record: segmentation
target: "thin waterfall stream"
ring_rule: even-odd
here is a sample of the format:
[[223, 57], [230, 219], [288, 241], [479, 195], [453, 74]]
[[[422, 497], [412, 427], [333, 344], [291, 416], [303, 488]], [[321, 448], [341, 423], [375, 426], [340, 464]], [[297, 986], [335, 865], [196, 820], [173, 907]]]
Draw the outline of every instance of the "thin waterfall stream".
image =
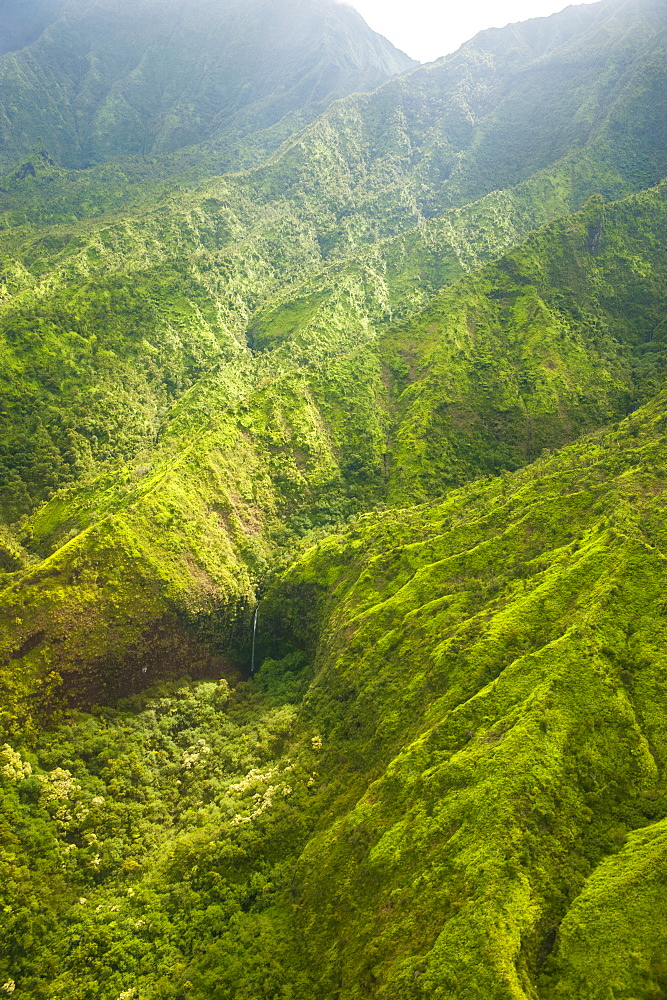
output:
[[255, 671], [255, 651], [256, 633], [257, 627], [258, 607], [256, 607], [254, 611], [253, 620], [252, 646], [251, 661], [251, 676]]

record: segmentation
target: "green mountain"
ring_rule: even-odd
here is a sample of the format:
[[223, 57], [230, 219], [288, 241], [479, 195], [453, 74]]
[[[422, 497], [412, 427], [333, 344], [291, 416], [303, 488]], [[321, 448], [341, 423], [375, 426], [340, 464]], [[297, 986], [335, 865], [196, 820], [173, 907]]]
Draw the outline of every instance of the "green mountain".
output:
[[[502, 193], [489, 190], [486, 137], [499, 128], [512, 135], [516, 101], [502, 95], [527, 90], [525, 46], [516, 51], [517, 31], [505, 33], [505, 63], [495, 73], [494, 108], [480, 114], [481, 92], [465, 113], [473, 122], [464, 149], [454, 145], [461, 83], [479, 61], [488, 61], [490, 43], [501, 49], [496, 32], [486, 33], [451, 58], [412, 73], [369, 96], [342, 101], [256, 170], [170, 191], [160, 180], [160, 195], [142, 180], [129, 185], [142, 203], [115, 216], [71, 221], [112, 201], [132, 170], [64, 173], [44, 162], [40, 176], [11, 179], [4, 235], [0, 240], [3, 294], [0, 315], [9, 384], [3, 388], [6, 449], [0, 473], [4, 517], [12, 521], [63, 485], [110, 462], [131, 458], [150, 445], [169, 406], [237, 343], [262, 350], [286, 339], [306, 343], [297, 330], [305, 323], [319, 339], [336, 335], [342, 350], [358, 335], [374, 336], [385, 323], [426, 303], [446, 283], [504, 251], [545, 222], [578, 208], [595, 192], [616, 198], [659, 180], [664, 174], [664, 10], [647, 3], [589, 5], [565, 11], [555, 52], [545, 46], [544, 33], [524, 28], [537, 66], [547, 62], [560, 87], [538, 87], [541, 118], [572, 116], [556, 149], [552, 131], [524, 131], [511, 175], [497, 163], [504, 180], [514, 185]], [[586, 145], [571, 149], [583, 115], [591, 116], [591, 83], [599, 69], [600, 23], [609, 39], [602, 53], [613, 77], [596, 101]], [[581, 73], [563, 74], [557, 66], [575, 50]], [[639, 51], [631, 71], [621, 59], [623, 44]], [[530, 157], [539, 170], [524, 180]], [[384, 128], [390, 106], [397, 125]], [[355, 289], [341, 302], [341, 284]], [[60, 222], [48, 231], [43, 221]]]
[[666, 368], [667, 259], [661, 237], [667, 223], [667, 184], [610, 206], [593, 199], [580, 213], [547, 225], [513, 252], [444, 290], [428, 306], [378, 338], [344, 350], [312, 338], [306, 356], [281, 349], [253, 360], [240, 353], [191, 388], [169, 415], [150, 454], [123, 470], [56, 496], [23, 525], [18, 539], [35, 556], [44, 557], [11, 581], [2, 600], [4, 650], [14, 661], [7, 704], [26, 698], [31, 712], [35, 706], [32, 677], [51, 676], [72, 692], [125, 690], [136, 675], [209, 669], [232, 651], [237, 616], [247, 622], [255, 591], [282, 548], [293, 546], [300, 534], [382, 502], [401, 504], [423, 500], [471, 478], [517, 468], [583, 433], [624, 415], [658, 390]]
[[459, 1000], [656, 1000], [667, 995], [665, 877], [664, 495], [667, 345], [667, 10], [655, 0], [606, 0], [478, 36], [450, 57], [416, 69], [341, 4], [90, 2], [0, 5], [4, 177], [0, 221], [0, 862], [2, 866], [0, 992], [42, 1000], [312, 1000]]
[[288, 4], [281, 0], [248, 0], [243, 5], [226, 0], [190, 0], [186, 6], [176, 0], [125, 2], [78, 0], [20, 5], [4, 0], [0, 26], [6, 26], [4, 53], [0, 59], [0, 86], [5, 97], [0, 118], [0, 140], [3, 163], [12, 164], [39, 142], [62, 166], [83, 167], [123, 156], [168, 153], [210, 139], [218, 148], [218, 169], [230, 169], [260, 156], [334, 100], [357, 90], [372, 89], [392, 75], [406, 70], [415, 63], [369, 29], [352, 8], [324, 0]]
[[662, 394], [632, 417], [514, 474], [477, 481], [435, 503], [367, 515], [308, 551], [271, 589], [260, 606], [261, 671], [230, 695], [226, 681], [167, 685], [116, 710], [77, 715], [31, 740], [29, 751], [5, 747], [5, 808], [17, 832], [6, 846], [8, 925], [14, 945], [4, 968], [20, 976], [27, 996], [116, 996], [130, 988], [145, 996], [360, 996], [372, 990], [383, 996], [603, 997], [600, 976], [611, 977], [618, 995], [655, 997], [664, 986], [665, 919], [661, 881], [665, 817], [664, 555], [665, 400]]

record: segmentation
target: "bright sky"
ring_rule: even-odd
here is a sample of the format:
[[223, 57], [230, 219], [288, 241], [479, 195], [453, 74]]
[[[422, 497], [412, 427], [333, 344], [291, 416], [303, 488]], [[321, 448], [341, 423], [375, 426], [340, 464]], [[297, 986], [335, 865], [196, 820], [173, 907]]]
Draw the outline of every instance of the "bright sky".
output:
[[386, 37], [397, 47], [421, 62], [431, 61], [456, 49], [480, 30], [490, 27], [501, 27], [509, 23], [550, 15], [568, 6], [567, 0], [408, 0], [345, 0], [357, 10], [372, 28]]

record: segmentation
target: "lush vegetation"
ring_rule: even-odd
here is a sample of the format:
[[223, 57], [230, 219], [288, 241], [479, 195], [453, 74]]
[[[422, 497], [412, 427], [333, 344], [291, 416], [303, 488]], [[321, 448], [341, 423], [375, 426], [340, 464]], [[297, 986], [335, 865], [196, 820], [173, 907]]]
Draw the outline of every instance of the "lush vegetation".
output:
[[79, 168], [129, 155], [167, 154], [209, 140], [217, 153], [217, 173], [258, 161], [299, 127], [316, 117], [331, 101], [358, 90], [373, 89], [393, 74], [407, 70], [414, 62], [368, 28], [355, 11], [324, 0], [287, 4], [257, 0], [243, 5], [190, 0], [186, 13], [176, 0], [166, 0], [157, 7], [146, 0], [93, 3], [85, 0], [36, 4], [32, 1], [6, 11], [0, 70], [1, 87], [7, 96], [0, 119], [1, 162], [16, 165], [35, 143], [45, 144], [60, 165]]
[[0, 839], [0, 993], [44, 999], [456, 1000], [659, 1000], [667, 995], [665, 642], [667, 277], [666, 8], [656, 0], [588, 5], [507, 30], [485, 32], [449, 58], [396, 77], [409, 63], [341, 5], [268, 6], [261, 4], [219, 4], [213, 22], [197, 0], [184, 18], [170, 1], [149, 26], [150, 4], [135, 4], [119, 32], [117, 4], [36, 0], [0, 14], [3, 160], [0, 254]]
[[[513, 475], [475, 482], [441, 502], [366, 516], [308, 551], [269, 591], [258, 610], [260, 673], [230, 694], [226, 681], [165, 685], [113, 710], [71, 714], [24, 747], [15, 739], [3, 752], [5, 808], [14, 832], [6, 844], [6, 974], [33, 996], [231, 996], [362, 996], [371, 989], [384, 996], [474, 995], [603, 997], [600, 974], [608, 965], [619, 996], [657, 996], [664, 985], [665, 926], [659, 876], [665, 811], [664, 558], [664, 401], [663, 396], [606, 434], [588, 439]], [[617, 933], [625, 951], [614, 954]]]

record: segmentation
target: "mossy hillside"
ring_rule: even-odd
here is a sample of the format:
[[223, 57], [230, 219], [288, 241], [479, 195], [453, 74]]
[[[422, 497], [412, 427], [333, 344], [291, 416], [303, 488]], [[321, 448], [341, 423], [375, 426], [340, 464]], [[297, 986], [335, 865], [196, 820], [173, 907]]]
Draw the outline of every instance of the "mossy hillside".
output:
[[14, 537], [6, 525], [0, 523], [0, 573], [2, 575], [16, 571], [24, 566], [27, 561], [27, 554]]
[[[1, 318], [6, 376], [4, 391], [4, 501], [10, 521], [49, 496], [57, 486], [149, 449], [168, 409], [198, 377], [216, 363], [239, 356], [249, 312], [289, 276], [303, 273], [319, 258], [310, 233], [294, 227], [266, 220], [271, 236], [246, 237], [225, 254], [224, 246], [240, 236], [238, 221], [216, 201], [204, 211], [185, 203], [138, 219], [117, 220], [91, 232], [85, 229], [40, 235], [7, 254], [3, 262], [5, 300]], [[279, 255], [270, 244], [280, 243]]]
[[[84, 170], [68, 170], [58, 165], [42, 144], [38, 144], [22, 157], [0, 179], [2, 190], [2, 209], [0, 213], [0, 230], [4, 232], [9, 229], [22, 226], [37, 228], [58, 224], [71, 224], [81, 219], [112, 214], [154, 202], [184, 182], [185, 169], [174, 167], [169, 157], [118, 158], [111, 163]], [[219, 172], [214, 168], [190, 178], [195, 181]]]
[[664, 902], [661, 888], [665, 859], [665, 825], [664, 821], [630, 835], [622, 851], [603, 862], [590, 878], [561, 925], [558, 952], [549, 963], [543, 982], [543, 996], [562, 997], [581, 994], [594, 998], [608, 996], [610, 988], [617, 993], [644, 996], [659, 995], [664, 983]]
[[526, 239], [529, 234], [548, 221], [570, 213], [569, 187], [556, 172], [547, 171], [510, 190], [493, 192], [478, 202], [445, 212], [442, 217], [426, 221], [400, 235], [355, 247], [352, 241], [331, 259], [324, 260], [325, 268], [312, 274], [300, 283], [287, 285], [252, 315], [247, 336], [254, 349], [266, 351], [286, 342], [300, 346], [307, 352], [313, 341], [338, 339], [344, 347], [373, 338], [384, 326], [423, 307], [440, 289]]
[[[151, 214], [55, 231], [10, 242], [3, 263], [3, 327], [8, 381], [5, 387], [4, 503], [6, 515], [12, 521], [63, 483], [88, 475], [105, 463], [126, 459], [149, 449], [168, 408], [204, 370], [231, 356], [245, 366], [234, 344], [247, 338], [256, 348], [288, 337], [310, 364], [315, 353], [349, 350], [354, 343], [368, 341], [397, 311], [404, 314], [482, 255], [500, 251], [545, 219], [536, 197], [521, 212], [520, 197], [498, 196], [492, 203], [453, 213], [438, 228], [358, 253], [317, 280], [309, 277], [323, 265], [313, 220], [306, 224], [287, 209], [258, 214], [247, 204], [228, 208], [225, 182], [198, 195], [172, 200]], [[301, 298], [290, 306], [290, 286], [301, 278]], [[469, 252], [481, 233], [487, 233], [484, 250]]]
[[[638, 4], [605, 4], [565, 11], [554, 17], [481, 34], [451, 56], [391, 81], [374, 93], [340, 101], [248, 178], [267, 198], [306, 196], [315, 189], [325, 190], [332, 204], [349, 190], [355, 192], [349, 207], [366, 206], [365, 214], [372, 220], [377, 205], [396, 233], [423, 218], [437, 217], [447, 208], [477, 200], [491, 191], [513, 186], [562, 160], [591, 151], [596, 188], [587, 188], [586, 171], [580, 170], [571, 179], [574, 208], [597, 189], [610, 198], [655, 183], [664, 176], [664, 157], [652, 136], [662, 134], [663, 100], [653, 100], [665, 91], [663, 46], [664, 10], [651, 0]], [[604, 137], [601, 152], [592, 152]]]
[[[3, 685], [4, 725], [29, 730], [35, 718], [42, 718], [64, 702], [102, 702], [117, 698], [123, 690], [133, 690], [158, 673], [162, 675], [229, 673], [235, 660], [221, 654], [234, 627], [239, 606], [251, 599], [252, 587], [246, 566], [240, 563], [235, 547], [212, 514], [206, 515], [172, 493], [168, 506], [154, 495], [132, 512], [131, 524], [120, 512], [101, 520], [59, 548], [55, 554], [14, 578], [3, 594]], [[209, 620], [217, 611], [217, 632], [199, 642], [194, 623], [203, 611]], [[188, 558], [174, 559], [174, 547], [187, 548]], [[199, 562], [191, 553], [196, 549]]]
[[[456, 205], [465, 205], [495, 190], [516, 186], [544, 171], [555, 174], [570, 208], [577, 208], [596, 190], [611, 199], [655, 183], [666, 173], [660, 138], [665, 126], [660, 97], [663, 82], [661, 46], [658, 39], [643, 52], [629, 51], [622, 55], [631, 68], [617, 78], [615, 95], [601, 95], [597, 112], [602, 117], [583, 142], [543, 150], [543, 162], [528, 170], [519, 155], [503, 177], [493, 174], [492, 163], [485, 166], [485, 181], [476, 175], [475, 144], [484, 134], [485, 118], [470, 111], [468, 181], [472, 188], [450, 188], [450, 122], [442, 107], [460, 100], [452, 76], [465, 80], [489, 55], [482, 51], [466, 59], [469, 43], [459, 54], [408, 75], [368, 96], [356, 96], [337, 102], [306, 129], [296, 127], [265, 165], [226, 177], [239, 193], [250, 190], [253, 203], [290, 201], [301, 213], [319, 211], [321, 228], [332, 208], [337, 215], [337, 233], [323, 231], [322, 244], [327, 251], [366, 230], [368, 234], [401, 232]], [[0, 225], [3, 229], [24, 225], [37, 228], [144, 205], [174, 193], [186, 194], [201, 182], [227, 172], [220, 155], [206, 143], [172, 156], [117, 157], [110, 163], [83, 170], [67, 170], [57, 165], [43, 143], [38, 143], [2, 177], [3, 209]], [[640, 28], [626, 11], [627, 21], [607, 24], [606, 55], [611, 64], [619, 61], [623, 30], [630, 38]], [[655, 11], [639, 21], [644, 27], [637, 42], [646, 43], [661, 25]], [[537, 91], [534, 98], [545, 103], [541, 113], [550, 117], [550, 92]], [[512, 47], [515, 27], [498, 32]], [[384, 127], [394, 115], [404, 124], [401, 130]], [[500, 72], [512, 72], [512, 56]], [[575, 91], [574, 104], [584, 95]]]
[[[565, 11], [562, 21], [554, 17], [525, 23], [523, 37], [515, 35], [513, 57], [525, 60], [526, 36], [533, 32], [546, 47], [534, 61], [519, 63], [520, 69], [503, 92], [498, 106], [487, 110], [472, 149], [456, 166], [450, 179], [453, 194], [479, 195], [502, 178], [516, 177], [517, 168], [525, 177], [541, 167], [558, 149], [560, 157], [605, 139], [597, 167], [611, 154], [617, 172], [633, 190], [653, 185], [664, 173], [664, 159], [658, 151], [665, 121], [653, 102], [665, 100], [664, 58], [659, 54], [664, 44], [665, 10], [658, 0], [642, 0], [638, 2], [601, 4], [590, 13], [581, 8]], [[478, 46], [493, 63], [503, 43], [502, 33], [496, 29], [478, 36]], [[568, 24], [578, 23], [576, 32], [568, 37], [562, 30]], [[613, 191], [598, 187], [607, 197], [614, 197]], [[575, 191], [583, 178], [572, 178]], [[567, 82], [558, 76], [566, 66]], [[544, 104], [543, 92], [549, 92], [549, 102]]]
[[624, 415], [658, 390], [664, 377], [665, 262], [660, 247], [665, 221], [665, 186], [610, 205], [593, 198], [580, 213], [544, 227], [516, 249], [440, 294], [424, 311], [383, 335], [376, 345], [393, 387], [394, 413], [389, 498], [393, 501], [432, 496], [470, 476], [515, 468], [536, 457], [545, 448], [556, 448], [579, 434]]
[[[585, 942], [588, 927], [599, 936], [602, 924], [576, 916], [611, 877], [628, 879], [622, 921], [647, 920], [642, 891], [654, 877], [649, 867], [614, 859], [629, 832], [664, 815], [665, 736], [662, 674], [664, 397], [611, 432], [569, 448], [509, 478], [470, 486], [440, 504], [359, 519], [346, 534], [326, 540], [301, 559], [259, 609], [265, 637], [286, 636], [314, 652], [317, 675], [304, 701], [303, 716], [323, 739], [319, 773], [327, 775], [324, 811], [329, 815], [299, 860], [297, 926], [323, 995], [361, 996], [371, 985], [382, 996], [535, 995], [541, 968], [556, 943], [554, 969], [565, 970], [580, 996], [597, 996], [597, 966]], [[661, 982], [655, 956], [664, 945], [664, 927], [653, 927], [649, 936], [632, 935], [640, 956], [626, 967], [608, 953], [618, 989], [648, 988], [641, 976], [654, 962], [654, 982]], [[572, 933], [562, 938], [566, 956], [560, 965], [558, 926], [589, 877], [591, 886], [572, 907]], [[550, 971], [544, 995], [569, 995]]]
[[[386, 322], [422, 306], [442, 284], [504, 250], [547, 219], [559, 216], [593, 189], [621, 192], [648, 179], [633, 180], [621, 164], [630, 134], [617, 121], [612, 145], [594, 128], [584, 152], [571, 154], [512, 192], [496, 195], [424, 226], [426, 184], [412, 156], [399, 155], [416, 97], [423, 101], [427, 120], [414, 125], [410, 146], [423, 150], [440, 126], [438, 88], [451, 86], [455, 94], [469, 71], [467, 49], [456, 58], [406, 77], [405, 126], [390, 128], [385, 141], [396, 145], [396, 155], [377, 149], [376, 99], [384, 109], [387, 94], [341, 103], [261, 169], [163, 196], [149, 212], [149, 202], [123, 217], [35, 232], [12, 228], [4, 236], [3, 285], [7, 346], [6, 367], [12, 376], [5, 405], [3, 476], [3, 512], [12, 522], [66, 483], [89, 477], [108, 464], [129, 459], [149, 450], [165, 411], [192, 382], [247, 335], [260, 348], [292, 339], [308, 354], [315, 338], [344, 349], [373, 337]], [[623, 104], [626, 124], [642, 122], [643, 79], [661, 80], [657, 66], [642, 63], [643, 55], [634, 60], [635, 71], [617, 79], [617, 110]], [[658, 16], [647, 7], [639, 20], [630, 12], [626, 30], [656, 56]], [[37, 156], [45, 176], [14, 179], [14, 184], [55, 181], [66, 184], [43, 150]], [[616, 53], [620, 27], [613, 17], [606, 25], [608, 47]], [[588, 39], [580, 23], [566, 21], [565, 36]], [[410, 233], [371, 250], [374, 241], [412, 227]], [[641, 154], [659, 169], [659, 147]], [[659, 128], [657, 121], [644, 129], [646, 143]], [[383, 165], [381, 182], [372, 180], [374, 164]], [[322, 262], [345, 257], [322, 275]], [[517, 55], [510, 44], [509, 66], [516, 66]]]
[[[633, 188], [616, 169], [611, 149], [606, 142], [596, 140], [590, 147], [572, 153], [515, 186], [491, 192], [480, 199], [427, 219], [414, 201], [410, 217], [397, 227], [388, 213], [383, 221], [381, 211], [386, 202], [386, 189], [376, 192], [368, 205], [357, 182], [348, 175], [343, 178], [340, 163], [344, 161], [339, 151], [322, 152], [322, 143], [316, 144], [322, 176], [309, 187], [315, 191], [342, 190], [338, 207], [329, 214], [318, 209], [310, 191], [292, 199], [294, 211], [317, 222], [315, 229], [324, 256], [325, 268], [310, 275], [303, 281], [287, 285], [253, 315], [247, 336], [254, 347], [265, 351], [287, 341], [308, 344], [310, 329], [321, 338], [327, 330], [336, 333], [346, 310], [349, 325], [358, 322], [350, 307], [363, 303], [362, 321], [372, 321], [374, 331], [423, 307], [437, 291], [520, 243], [542, 225], [579, 209], [587, 199], [602, 192], [611, 201], [630, 195]], [[409, 174], [400, 180], [404, 192], [410, 188], [416, 177]], [[277, 158], [271, 169], [280, 172], [283, 159]], [[400, 231], [398, 235], [387, 235], [394, 227]], [[338, 135], [335, 129], [328, 129], [332, 138]], [[329, 182], [338, 173], [335, 184]]]
[[[417, 237], [401, 237], [379, 244], [372, 255], [356, 256], [357, 271], [335, 267], [308, 293], [309, 284], [258, 313], [261, 321], [250, 330], [255, 337], [276, 335], [288, 349], [284, 355], [301, 361], [337, 447], [393, 504], [441, 494], [448, 488], [476, 476], [519, 467], [540, 453], [624, 415], [660, 388], [666, 367], [662, 339], [665, 277], [660, 235], [665, 225], [665, 190], [661, 187], [610, 206], [594, 197], [581, 212], [544, 227], [519, 247], [442, 292], [425, 308], [392, 327], [390, 320], [397, 288], [406, 303], [405, 287], [428, 288], [430, 266], [436, 267], [442, 245], [431, 228]], [[363, 458], [360, 446], [363, 433], [353, 442], [347, 413], [356, 394], [355, 377], [361, 394], [370, 392], [380, 419], [372, 439], [378, 442]], [[500, 194], [477, 204], [469, 222], [493, 216]], [[335, 359], [335, 347], [341, 347], [359, 340], [349, 355]], [[315, 349], [329, 344], [334, 356], [317, 361]], [[433, 236], [433, 256], [418, 252]], [[345, 373], [356, 370], [352, 383], [345, 383]]]
[[[612, 206], [595, 200], [577, 215], [546, 227], [518, 250], [453, 287], [422, 316], [395, 329], [379, 340], [340, 354], [340, 343], [312, 338], [307, 359], [292, 344], [253, 359], [242, 355], [195, 383], [164, 421], [151, 458], [55, 497], [26, 524], [19, 539], [33, 555], [47, 559], [6, 594], [6, 652], [35, 662], [36, 678], [61, 669], [84, 692], [105, 688], [99, 679], [104, 648], [115, 649], [108, 691], [139, 669], [157, 670], [158, 657], [147, 653], [159, 624], [167, 614], [170, 633], [208, 644], [212, 656], [233, 648], [239, 634], [227, 626], [239, 601], [248, 610], [270, 567], [287, 559], [301, 537], [379, 503], [439, 494], [466, 479], [527, 463], [531, 456], [625, 413], [660, 382], [663, 270], [659, 236], [664, 224], [664, 187]], [[131, 595], [118, 612], [112, 643], [108, 629], [107, 580], [122, 591], [126, 573], [129, 596], [139, 587], [155, 597], [134, 607]], [[71, 563], [93, 566], [102, 583], [97, 591], [63, 590], [59, 581], [77, 577]], [[89, 608], [86, 635], [77, 634], [77, 602]], [[113, 533], [113, 545], [99, 550], [96, 530]], [[236, 469], [244, 470], [241, 487], [235, 482]], [[206, 663], [206, 653], [198, 648], [196, 662]], [[103, 567], [113, 551], [112, 571]], [[94, 665], [86, 683], [86, 662]], [[155, 524], [166, 529], [155, 538]], [[570, 288], [567, 298], [555, 289]]]
[[[318, 213], [324, 251], [346, 247], [364, 237], [368, 243], [382, 234], [402, 232], [427, 219], [436, 219], [453, 204], [462, 206], [502, 187], [501, 182], [440, 202], [449, 168], [437, 162], [449, 145], [429, 134], [410, 136], [415, 152], [409, 158], [392, 153], [393, 169], [372, 180], [383, 161], [367, 136], [366, 107], [357, 107], [355, 99], [338, 103], [295, 140], [301, 128], [285, 131], [283, 146], [263, 170], [251, 170], [235, 186], [240, 194], [251, 188], [254, 203], [289, 201], [300, 213]], [[1, 231], [23, 225], [33, 229], [124, 211], [150, 210], [151, 204], [174, 195], [182, 197], [205, 181], [226, 171], [219, 152], [204, 143], [170, 156], [118, 157], [110, 163], [82, 170], [67, 170], [55, 164], [50, 153], [38, 144], [2, 178]], [[646, 88], [660, 88], [659, 51], [654, 62], [638, 72], [638, 79], [624, 81], [623, 117], [611, 127], [591, 132], [588, 143], [552, 160], [535, 174], [556, 178], [560, 196], [570, 210], [579, 207], [592, 193], [601, 192], [610, 200], [657, 182], [665, 173], [659, 137], [664, 128], [661, 100], [646, 101]], [[406, 101], [406, 115], [420, 98], [432, 104], [430, 128], [436, 131], [441, 124], [436, 112], [447, 95], [447, 81], [441, 81], [442, 92], [427, 93], [420, 87]], [[507, 180], [510, 187], [525, 183], [519, 158]], [[402, 82], [406, 88], [421, 79], [421, 71]], [[637, 127], [650, 113], [651, 118], [638, 137]], [[421, 155], [430, 162], [426, 174], [421, 165]], [[647, 161], [651, 169], [639, 169]]]
[[234, 345], [247, 337], [256, 348], [289, 341], [307, 362], [320, 350], [343, 351], [373, 338], [394, 317], [408, 314], [454, 277], [511, 246], [544, 221], [565, 211], [568, 203], [559, 179], [544, 175], [511, 192], [495, 194], [407, 235], [356, 251], [318, 276], [323, 261], [316, 218], [300, 218], [289, 204], [260, 209], [248, 199], [239, 200], [228, 180], [215, 181], [186, 197], [172, 198], [150, 213], [32, 235], [13, 233], [5, 236], [3, 325], [6, 368], [11, 377], [5, 387], [4, 515], [13, 521], [61, 485], [88, 476], [104, 465], [147, 452], [169, 407], [203, 371], [231, 356], [240, 357]]
[[[246, 137], [230, 145], [229, 136], [169, 155], [133, 158], [122, 155], [137, 138], [129, 128], [118, 141], [111, 117], [98, 136], [113, 146], [111, 166], [64, 174], [53, 164], [45, 170], [43, 156], [52, 161], [68, 128], [59, 118], [56, 144], [48, 142], [49, 129], [41, 129], [25, 149], [26, 132], [20, 136], [21, 152], [7, 167], [13, 173], [4, 181], [7, 221], [66, 221], [127, 204], [127, 198], [143, 199], [161, 183], [186, 183], [259, 162], [285, 139], [286, 145], [260, 173], [256, 194], [307, 200], [318, 187], [320, 200], [347, 211], [363, 202], [367, 226], [378, 211], [398, 232], [423, 217], [436, 217], [453, 204], [464, 204], [494, 190], [514, 185], [572, 153], [602, 143], [595, 163], [571, 176], [575, 209], [596, 189], [610, 198], [656, 183], [666, 173], [660, 137], [664, 132], [664, 55], [661, 38], [665, 12], [655, 0], [633, 4], [605, 3], [481, 34], [455, 54], [393, 81], [370, 97], [354, 97], [339, 102], [294, 139], [318, 108], [316, 94], [307, 88], [308, 60], [297, 63], [304, 77], [297, 109], [269, 129], [259, 113]], [[164, 59], [184, 57], [175, 50], [190, 43], [181, 24]], [[93, 20], [105, 17], [103, 10], [83, 12], [69, 11], [71, 29], [79, 15]], [[53, 68], [59, 87], [68, 88], [68, 67]], [[358, 51], [346, 65], [344, 57], [338, 66], [353, 79]], [[345, 43], [353, 48], [365, 31], [354, 25]], [[18, 73], [27, 53], [5, 56]], [[157, 107], [169, 96], [170, 86], [152, 96]], [[139, 102], [151, 99], [151, 86], [146, 78]], [[135, 31], [131, 47], [145, 44], [141, 30]], [[117, 104], [123, 87], [106, 95]], [[349, 15], [337, 10], [330, 27]], [[113, 29], [104, 45], [118, 44]], [[145, 10], [139, 6], [133, 15], [141, 21]], [[187, 124], [198, 126], [190, 108]], [[82, 100], [97, 99], [93, 88]], [[169, 121], [178, 128], [178, 111]], [[252, 36], [252, 17], [244, 31]], [[165, 24], [173, 12], [165, 7]], [[320, 9], [310, 15], [317, 22]]]
[[[360, 508], [365, 509], [379, 497], [376, 484], [367, 484], [371, 494], [351, 502], [348, 479], [341, 474], [346, 455], [357, 447], [369, 450], [379, 465], [385, 445], [387, 407], [378, 358], [353, 350], [343, 354], [329, 351], [326, 344], [313, 344], [308, 367], [288, 350], [252, 357], [241, 352], [234, 360], [219, 365], [195, 383], [166, 414], [150, 455], [142, 460], [109, 471], [85, 483], [59, 491], [20, 526], [20, 537], [34, 557], [51, 554], [72, 535], [105, 516], [131, 507], [135, 499], [143, 497], [168, 477], [182, 482], [186, 494], [190, 456], [195, 454], [203, 472], [212, 473], [220, 467], [219, 449], [224, 449], [223, 465], [232, 468], [253, 458], [256, 477], [269, 476], [282, 492], [281, 523], [275, 530], [290, 535], [290, 517], [314, 515], [313, 526], [321, 514], [335, 521]], [[251, 495], [245, 491], [242, 498], [249, 500]]]
[[[363, 516], [303, 555], [260, 603], [258, 635], [262, 649], [284, 657], [265, 661], [254, 685], [239, 685], [234, 695], [215, 683], [164, 686], [117, 711], [71, 716], [47, 733], [14, 737], [11, 745], [41, 778], [26, 776], [4, 749], [3, 791], [15, 838], [8, 845], [3, 973], [27, 996], [113, 999], [132, 987], [148, 997], [313, 996], [361, 997], [371, 989], [386, 997], [491, 995], [596, 997], [601, 928], [617, 991], [646, 997], [662, 975], [653, 957], [664, 950], [664, 930], [646, 904], [657, 895], [655, 868], [665, 816], [665, 743], [663, 673], [665, 396], [605, 433], [587, 439], [508, 477], [471, 484], [439, 503]], [[623, 885], [622, 923], [601, 924], [594, 908]], [[629, 926], [635, 959], [625, 965], [614, 960], [614, 928]]]
[[[233, 341], [217, 323], [201, 313], [193, 299], [158, 303], [154, 287], [148, 292], [121, 279], [86, 283], [80, 295], [61, 294], [45, 308], [27, 297], [5, 316], [5, 376], [4, 381], [2, 509], [11, 522], [47, 498], [61, 485], [75, 479], [85, 479], [101, 468], [135, 457], [151, 448], [162, 419], [175, 399], [203, 372], [214, 363], [237, 352]], [[184, 275], [163, 274], [163, 278], [175, 277], [170, 291]], [[194, 280], [187, 280], [191, 297], [196, 290]]]
[[[662, 9], [651, 0], [636, 5], [601, 4], [481, 35], [452, 56], [400, 78], [371, 95], [342, 100], [274, 155], [267, 165], [238, 179], [241, 188], [252, 188], [252, 202], [288, 199], [305, 211], [315, 201], [326, 247], [333, 239], [323, 226], [327, 209], [335, 209], [345, 234], [363, 225], [384, 228], [385, 234], [409, 228], [423, 217], [436, 217], [453, 204], [465, 204], [495, 190], [516, 185], [539, 171], [571, 158], [570, 173], [562, 172], [562, 184], [571, 186], [569, 208], [576, 208], [596, 190], [611, 198], [655, 183], [665, 174], [660, 137], [664, 131]], [[117, 207], [134, 188], [139, 199], [163, 182], [187, 183], [228, 170], [206, 147], [195, 147], [191, 164], [172, 162], [166, 157], [130, 160], [117, 151], [114, 165], [64, 174], [43, 144], [31, 147], [29, 172], [16, 160], [17, 173], [4, 180], [7, 224], [16, 225], [23, 209], [37, 225], [50, 221], [61, 206], [60, 222]], [[505, 162], [485, 147], [497, 149], [499, 132], [517, 145]], [[537, 86], [533, 78], [543, 72], [559, 78], [553, 86]], [[560, 69], [562, 59], [577, 71], [565, 74]], [[537, 107], [526, 106], [526, 92]]]

